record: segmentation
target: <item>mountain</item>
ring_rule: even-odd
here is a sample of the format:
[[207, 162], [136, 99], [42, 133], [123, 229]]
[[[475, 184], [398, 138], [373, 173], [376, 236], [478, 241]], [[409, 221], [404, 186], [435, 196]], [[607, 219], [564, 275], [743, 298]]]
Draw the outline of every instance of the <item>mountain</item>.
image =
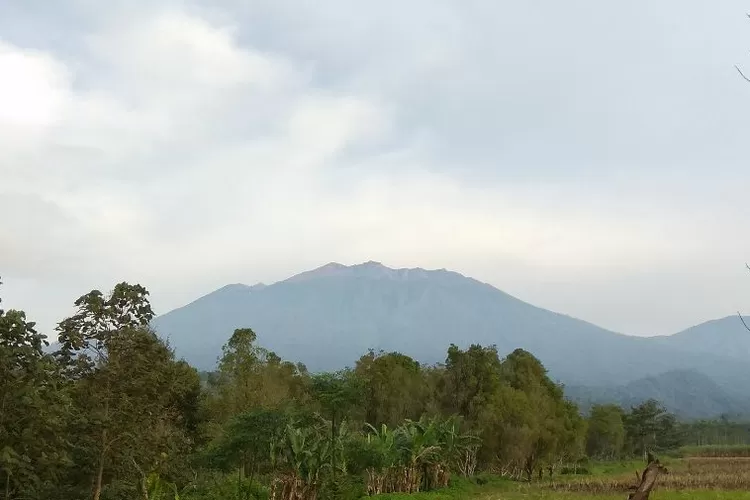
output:
[[707, 376], [694, 370], [675, 370], [655, 376], [646, 377], [621, 386], [601, 387], [567, 386], [565, 390], [566, 396], [577, 403], [586, 411], [592, 404], [614, 403], [626, 408], [637, 405], [649, 399], [659, 400], [671, 412], [684, 419], [713, 418], [722, 414], [737, 418], [750, 417], [750, 401], [734, 397]]
[[702, 353], [706, 352], [746, 361], [750, 360], [750, 334], [737, 315], [731, 316], [706, 322], [672, 335], [660, 337], [653, 337], [654, 341], [682, 351]]
[[398, 350], [424, 363], [442, 362], [451, 342], [463, 347], [472, 343], [495, 344], [502, 355], [520, 347], [529, 350], [543, 362], [553, 377], [567, 384], [600, 387], [624, 385], [642, 378], [677, 370], [694, 370], [709, 377], [733, 396], [750, 394], [750, 364], [738, 358], [690, 348], [691, 341], [633, 337], [609, 331], [578, 319], [536, 307], [509, 295], [490, 285], [448, 270], [391, 269], [375, 261], [352, 266], [332, 263], [271, 285], [229, 285], [155, 319], [152, 325], [159, 334], [169, 338], [177, 353], [202, 370], [213, 369], [223, 345], [236, 327], [251, 327], [257, 332], [259, 343], [287, 359], [304, 362], [312, 371], [336, 369], [352, 364], [368, 349]]

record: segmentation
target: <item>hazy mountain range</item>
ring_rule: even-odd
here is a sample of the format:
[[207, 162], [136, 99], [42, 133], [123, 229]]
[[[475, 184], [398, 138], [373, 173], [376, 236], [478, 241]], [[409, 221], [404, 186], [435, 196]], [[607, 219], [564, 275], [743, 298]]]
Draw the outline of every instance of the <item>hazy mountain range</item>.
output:
[[258, 334], [259, 343], [287, 359], [304, 362], [312, 371], [336, 369], [352, 364], [369, 349], [398, 350], [424, 363], [442, 362], [451, 342], [463, 347], [472, 343], [495, 344], [503, 355], [518, 347], [529, 350], [545, 364], [552, 377], [566, 384], [570, 397], [583, 403], [612, 401], [629, 404], [654, 396], [683, 416], [709, 416], [723, 413], [750, 414], [745, 401], [750, 399], [750, 335], [736, 316], [715, 320], [669, 336], [645, 338], [618, 334], [581, 320], [533, 306], [484, 283], [447, 270], [391, 269], [375, 261], [353, 266], [332, 263], [271, 285], [228, 285], [154, 320], [153, 325], [159, 334], [168, 338], [178, 354], [203, 371], [213, 369], [222, 347], [235, 328], [250, 327]]
[[640, 403], [648, 399], [660, 400], [671, 412], [682, 418], [714, 418], [721, 414], [733, 418], [747, 418], [750, 414], [750, 399], [739, 395], [732, 395], [709, 377], [695, 370], [675, 370], [658, 375], [650, 376], [619, 386], [566, 386], [565, 390], [567, 397], [578, 402], [582, 410], [587, 411], [593, 403], [616, 403], [626, 408]]

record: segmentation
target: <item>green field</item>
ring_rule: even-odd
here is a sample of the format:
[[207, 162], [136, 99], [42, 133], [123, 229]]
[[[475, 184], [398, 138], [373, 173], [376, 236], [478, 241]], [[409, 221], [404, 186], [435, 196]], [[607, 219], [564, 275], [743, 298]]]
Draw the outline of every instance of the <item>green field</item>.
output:
[[[553, 479], [546, 479], [529, 484], [510, 481], [490, 476], [483, 476], [470, 480], [459, 479], [453, 482], [450, 488], [440, 491], [411, 495], [380, 495], [378, 499], [429, 500], [455, 500], [459, 499], [476, 500], [506, 499], [511, 500], [558, 499], [626, 499], [628, 494], [628, 487], [636, 483], [635, 470], [644, 467], [640, 462], [596, 464], [589, 475], [573, 477], [560, 476]], [[660, 477], [650, 497], [655, 500], [688, 499], [750, 499], [750, 458], [740, 457], [692, 457], [664, 461], [670, 472]]]

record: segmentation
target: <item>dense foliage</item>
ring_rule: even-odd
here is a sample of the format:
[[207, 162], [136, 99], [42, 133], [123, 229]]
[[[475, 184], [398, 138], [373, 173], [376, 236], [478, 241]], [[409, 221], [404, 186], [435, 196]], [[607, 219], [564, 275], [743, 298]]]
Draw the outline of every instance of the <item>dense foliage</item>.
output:
[[586, 419], [531, 353], [519, 349], [502, 358], [493, 346], [449, 347], [444, 365], [424, 366], [401, 353], [367, 352], [349, 368], [336, 373], [309, 374], [304, 365], [286, 361], [257, 345], [255, 333], [247, 327], [232, 332], [214, 373], [202, 374], [174, 356], [173, 350], [148, 327], [153, 315], [145, 288], [121, 282], [107, 295], [95, 290], [75, 300], [76, 313], [58, 324], [59, 346], [54, 353], [45, 352], [46, 342], [22, 311], [0, 311], [0, 499], [204, 499], [249, 499], [310, 500], [432, 490], [445, 487], [453, 479], [487, 471], [514, 479], [532, 480], [538, 475], [562, 472], [586, 457], [611, 459], [689, 444], [710, 444], [711, 436], [739, 435], [740, 430], [728, 422], [681, 425], [654, 400], [627, 410], [614, 406], [594, 406]]

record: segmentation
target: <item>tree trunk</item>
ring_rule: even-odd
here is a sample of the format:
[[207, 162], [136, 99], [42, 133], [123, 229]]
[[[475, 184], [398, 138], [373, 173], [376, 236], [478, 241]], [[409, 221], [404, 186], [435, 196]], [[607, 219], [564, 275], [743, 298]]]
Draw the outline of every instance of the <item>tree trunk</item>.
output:
[[237, 485], [237, 495], [239, 499], [241, 493], [242, 487], [242, 466], [241, 464], [238, 468]]
[[[104, 451], [102, 450], [99, 461], [95, 482], [93, 496], [93, 500], [99, 500], [101, 495], [103, 477], [104, 465]], [[106, 438], [106, 429], [103, 433], [103, 442]]]
[[335, 409], [332, 413], [331, 428], [331, 454], [332, 476], [335, 484], [336, 478], [336, 456], [335, 435], [336, 429], [335, 425], [336, 417], [336, 412]]
[[149, 500], [149, 494], [148, 489], [147, 478], [143, 477], [140, 482], [141, 487], [141, 491], [143, 495], [144, 500]]
[[99, 500], [101, 495], [103, 479], [104, 463], [107, 450], [107, 428], [109, 416], [109, 398], [111, 385], [109, 377], [106, 378], [106, 390], [104, 402], [104, 417], [105, 427], [102, 431], [101, 438], [100, 454], [93, 494], [93, 500]]
[[[104, 465], [105, 460], [106, 456], [107, 444], [107, 430], [106, 428], [102, 430], [101, 444], [99, 460], [95, 481], [93, 495], [93, 500], [99, 500], [101, 495], [103, 479]], [[108, 409], [108, 403], [107, 406]]]
[[524, 465], [524, 471], [526, 475], [528, 482], [532, 482], [533, 478], [533, 474], [536, 464], [537, 460], [534, 453], [528, 456]]

